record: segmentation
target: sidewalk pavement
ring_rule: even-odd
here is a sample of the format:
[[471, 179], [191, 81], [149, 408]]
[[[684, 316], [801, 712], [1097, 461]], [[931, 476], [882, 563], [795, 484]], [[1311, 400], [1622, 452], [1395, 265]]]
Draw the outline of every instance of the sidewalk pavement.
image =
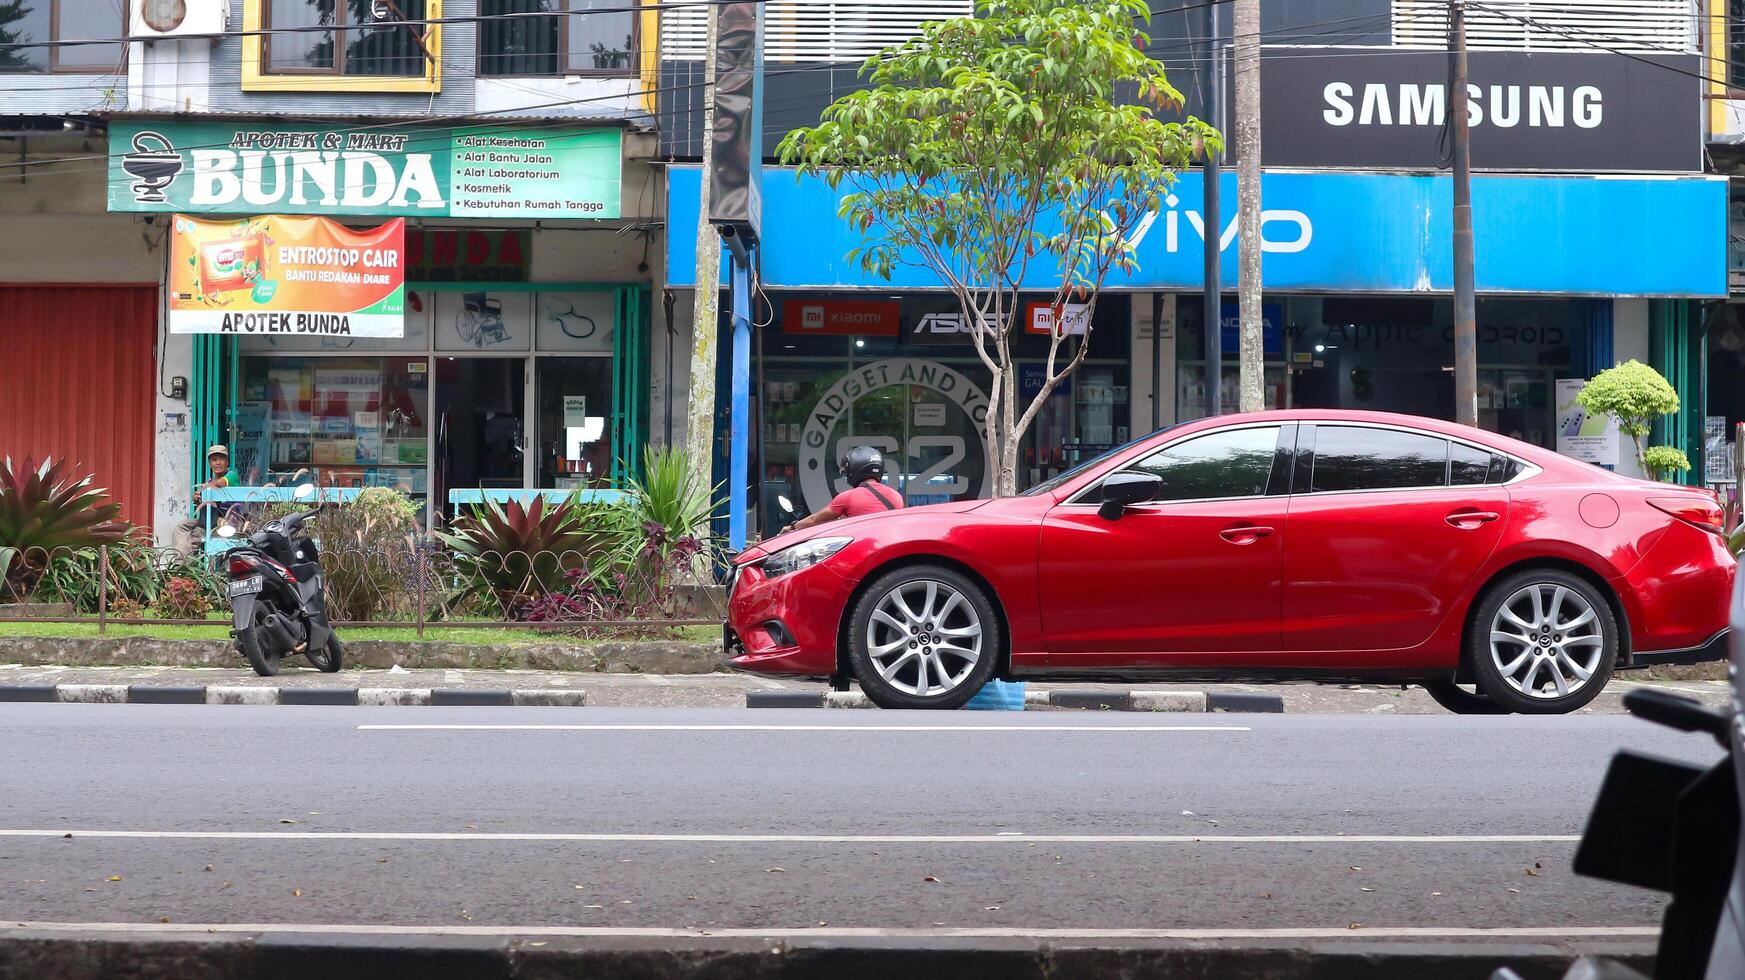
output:
[[[174, 687], [231, 687], [518, 690], [581, 690], [589, 707], [744, 708], [748, 692], [824, 690], [823, 684], [758, 677], [734, 673], [665, 675], [517, 670], [398, 670], [358, 669], [329, 674], [291, 666], [276, 677], [258, 677], [248, 669], [163, 667], [70, 667], [0, 664], [0, 686], [63, 685], [140, 685]], [[1418, 688], [1300, 684], [1069, 684], [1029, 682], [1029, 692], [1126, 691], [1164, 692], [1189, 690], [1213, 693], [1268, 693], [1282, 697], [1285, 713], [1448, 714]], [[1627, 675], [1614, 679], [1596, 700], [1578, 713], [1621, 714], [1621, 697], [1629, 688], [1643, 684], [1695, 698], [1715, 707], [1728, 702], [1726, 682], [1702, 680], [1636, 682]]]

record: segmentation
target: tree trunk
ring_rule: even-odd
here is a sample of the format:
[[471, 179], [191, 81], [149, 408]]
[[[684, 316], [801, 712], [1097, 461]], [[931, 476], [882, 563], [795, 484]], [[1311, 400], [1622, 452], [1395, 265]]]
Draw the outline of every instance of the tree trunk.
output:
[[707, 11], [707, 33], [704, 87], [705, 103], [696, 251], [695, 295], [687, 407], [686, 452], [692, 479], [700, 487], [713, 488], [714, 432], [718, 331], [720, 236], [709, 221], [711, 206], [712, 136], [714, 116], [719, 4], [711, 4]]
[[1238, 163], [1239, 286], [1239, 409], [1247, 413], [1265, 409], [1264, 356], [1262, 305], [1260, 46], [1259, 0], [1236, 0], [1234, 8], [1234, 58], [1236, 109], [1236, 142]]

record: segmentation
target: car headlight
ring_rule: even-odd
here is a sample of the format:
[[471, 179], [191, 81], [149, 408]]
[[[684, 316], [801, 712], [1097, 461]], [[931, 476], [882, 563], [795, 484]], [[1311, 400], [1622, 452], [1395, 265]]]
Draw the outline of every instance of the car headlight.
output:
[[777, 577], [815, 565], [838, 552], [853, 541], [851, 537], [827, 537], [809, 540], [786, 548], [763, 560], [762, 569], [767, 578]]

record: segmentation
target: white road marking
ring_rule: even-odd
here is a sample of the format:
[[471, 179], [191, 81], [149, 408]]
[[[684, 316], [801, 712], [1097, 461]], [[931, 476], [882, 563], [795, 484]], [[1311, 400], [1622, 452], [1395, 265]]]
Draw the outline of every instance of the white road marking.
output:
[[994, 732], [1002, 733], [1115, 732], [1202, 732], [1221, 733], [1250, 732], [1252, 728], [1240, 726], [1082, 725], [879, 725], [631, 724], [367, 724], [356, 726], [359, 731], [578, 731], [623, 732], [645, 731], [678, 732], [788, 731], [793, 732]]
[[1111, 844], [1134, 845], [1221, 844], [1511, 844], [1575, 843], [1580, 835], [1290, 835], [1028, 834], [1024, 833], [911, 835], [897, 834], [809, 835], [805, 834], [637, 833], [547, 833], [340, 831], [216, 831], [88, 830], [74, 828], [0, 829], [0, 838], [62, 838], [201, 840], [262, 840], [307, 842], [328, 841], [425, 841], [544, 842], [762, 844]]
[[866, 939], [898, 938], [917, 939], [1156, 940], [1473, 939], [1508, 938], [1591, 939], [1654, 938], [1661, 932], [1658, 926], [1581, 926], [1480, 928], [1426, 927], [1179, 928], [1175, 929], [942, 927], [928, 928], [823, 927], [813, 928], [747, 928], [599, 927], [540, 925], [495, 926], [491, 925], [441, 926], [346, 924], [71, 922], [16, 921], [0, 922], [0, 932], [30, 930], [61, 933], [228, 934], [294, 933], [298, 934], [485, 937], [532, 936], [601, 938]]

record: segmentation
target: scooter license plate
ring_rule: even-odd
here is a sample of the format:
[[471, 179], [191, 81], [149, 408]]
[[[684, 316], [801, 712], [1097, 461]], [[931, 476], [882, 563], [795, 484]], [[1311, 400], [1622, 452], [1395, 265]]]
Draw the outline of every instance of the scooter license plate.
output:
[[233, 597], [245, 595], [257, 594], [263, 591], [263, 578], [259, 575], [255, 575], [228, 583], [227, 592], [229, 596]]

